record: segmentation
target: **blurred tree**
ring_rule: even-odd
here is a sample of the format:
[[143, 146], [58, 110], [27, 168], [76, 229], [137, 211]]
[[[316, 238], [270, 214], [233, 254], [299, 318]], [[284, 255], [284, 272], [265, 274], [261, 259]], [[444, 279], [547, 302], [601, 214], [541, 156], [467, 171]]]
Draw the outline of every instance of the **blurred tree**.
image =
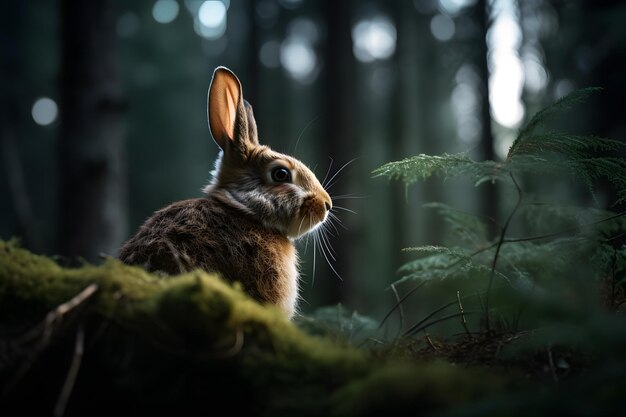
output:
[[98, 0], [86, 2], [79, 0], [62, 0], [61, 5], [61, 29], [62, 55], [60, 81], [61, 107], [62, 111], [59, 147], [60, 171], [60, 214], [58, 240], [60, 254], [71, 257], [80, 256], [90, 261], [95, 261], [100, 253], [114, 255], [127, 234], [126, 174], [123, 150], [124, 127], [122, 117], [124, 106], [118, 74], [115, 35], [114, 0]]
[[[355, 143], [354, 117], [355, 105], [355, 83], [354, 79], [355, 67], [355, 61], [352, 49], [351, 29], [352, 5], [350, 1], [339, 2], [331, 0], [326, 0], [321, 8], [326, 22], [326, 42], [324, 47], [323, 76], [324, 95], [322, 109], [326, 130], [324, 134], [323, 154], [344, 158], [349, 155], [354, 155]], [[327, 298], [325, 303], [336, 303], [342, 300], [349, 300], [352, 293], [349, 280], [342, 282], [335, 279], [324, 280], [329, 287], [325, 289]], [[344, 275], [344, 267], [353, 264], [355, 257], [353, 246], [348, 238], [342, 238], [335, 241], [336, 258], [342, 260], [338, 271], [340, 275]], [[333, 186], [332, 195], [342, 195], [350, 193], [348, 184], [344, 181], [338, 181]], [[329, 177], [347, 161], [336, 160], [334, 165], [334, 171], [330, 173]]]
[[18, 91], [19, 81], [19, 51], [17, 39], [24, 12], [24, 3], [15, 1], [5, 3], [5, 12], [2, 17], [2, 64], [0, 76], [3, 81], [0, 97], [0, 115], [2, 163], [8, 184], [9, 200], [12, 205], [12, 213], [15, 219], [15, 233], [21, 237], [24, 246], [34, 251], [41, 251], [41, 242], [34, 229], [34, 216], [22, 165], [22, 159], [18, 147], [19, 96]]
[[[487, 35], [490, 25], [491, 8], [487, 0], [478, 0], [472, 11], [473, 17], [477, 23], [479, 29], [477, 38], [475, 41], [475, 62], [481, 81], [478, 86], [480, 106], [479, 117], [481, 128], [480, 146], [482, 160], [496, 160], [490, 108], [489, 76]], [[481, 212], [490, 219], [497, 219], [498, 211], [498, 197], [496, 185], [487, 183], [482, 185], [483, 191]], [[494, 222], [487, 222], [489, 236], [493, 237], [497, 231]]]

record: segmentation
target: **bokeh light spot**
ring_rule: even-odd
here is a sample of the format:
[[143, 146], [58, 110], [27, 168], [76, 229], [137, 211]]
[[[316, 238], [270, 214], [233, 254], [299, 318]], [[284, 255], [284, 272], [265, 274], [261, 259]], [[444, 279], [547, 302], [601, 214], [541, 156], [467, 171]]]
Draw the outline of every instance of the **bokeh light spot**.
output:
[[198, 18], [201, 24], [207, 28], [211, 29], [220, 27], [224, 22], [226, 18], [226, 13], [227, 9], [224, 3], [220, 1], [211, 0], [203, 2], [198, 11]]
[[302, 38], [298, 37], [288, 37], [282, 44], [280, 50], [280, 61], [283, 66], [294, 79], [305, 83], [309, 81], [314, 73], [316, 66], [317, 57], [311, 45]]
[[371, 62], [375, 60], [383, 60], [389, 58], [395, 52], [397, 35], [395, 25], [386, 17], [381, 15], [370, 19], [365, 19], [360, 21], [353, 27], [352, 34], [354, 55], [360, 62]]
[[467, 7], [475, 4], [477, 0], [439, 0], [439, 8], [441, 11], [451, 15], [455, 15], [459, 13], [463, 9]]
[[33, 119], [36, 123], [40, 125], [45, 126], [52, 124], [57, 118], [58, 114], [58, 107], [55, 101], [47, 97], [41, 97], [34, 102], [32, 109], [32, 115]]
[[178, 15], [179, 11], [179, 5], [177, 1], [173, 0], [157, 0], [154, 5], [152, 9], [152, 16], [158, 23], [165, 24], [172, 22]]
[[431, 32], [436, 39], [440, 41], [447, 41], [451, 39], [454, 35], [455, 31], [455, 25], [453, 20], [449, 17], [442, 14], [437, 14], [431, 19], [430, 26]]
[[259, 58], [261, 62], [265, 67], [270, 68], [276, 68], [280, 66], [280, 43], [276, 40], [265, 41], [261, 47], [259, 53]]

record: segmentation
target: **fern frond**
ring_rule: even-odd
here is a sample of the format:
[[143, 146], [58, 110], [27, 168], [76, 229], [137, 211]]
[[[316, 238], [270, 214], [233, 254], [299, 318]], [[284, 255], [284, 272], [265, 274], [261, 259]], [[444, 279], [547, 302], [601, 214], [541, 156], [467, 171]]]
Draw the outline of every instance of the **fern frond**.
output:
[[[557, 232], [566, 228], [572, 228], [579, 227], [597, 222], [615, 215], [616, 213], [611, 211], [590, 207], [584, 207], [573, 205], [566, 205], [536, 201], [534, 202], [528, 202], [520, 206], [518, 212], [525, 219], [525, 223], [541, 233]], [[620, 224], [626, 231], [626, 219], [618, 218], [612, 222], [620, 222]], [[527, 196], [526, 200], [532, 200], [532, 197]], [[598, 224], [598, 228], [602, 227]]]
[[422, 154], [402, 160], [388, 163], [380, 167], [373, 171], [374, 177], [386, 176], [393, 180], [402, 180], [407, 186], [421, 180], [425, 180], [434, 175], [439, 175], [445, 178], [460, 176], [468, 176], [472, 178], [477, 182], [481, 182], [485, 180], [494, 180], [505, 175], [501, 172], [502, 164], [492, 161], [477, 162], [469, 158], [465, 153], [453, 154], [447, 154], [445, 153], [439, 156], [434, 156]]
[[400, 161], [388, 163], [373, 171], [375, 177], [386, 176], [393, 180], [401, 180], [407, 184], [411, 184], [419, 180], [425, 180], [435, 174], [439, 174], [448, 175], [475, 163], [466, 154], [444, 154], [440, 156], [435, 156], [420, 154]]
[[444, 221], [450, 225], [453, 233], [466, 243], [475, 246], [481, 246], [487, 239], [486, 226], [480, 218], [472, 214], [461, 211], [443, 203], [434, 202], [425, 204], [422, 207], [436, 209], [439, 215], [443, 217]]
[[[394, 284], [398, 285], [406, 281], [439, 281], [461, 279], [473, 280], [488, 279], [492, 269], [485, 265], [472, 262], [471, 258], [464, 257], [460, 259], [464, 262], [450, 262], [450, 259], [445, 260], [445, 256], [435, 255], [414, 261], [406, 265], [401, 269], [406, 269], [406, 274]], [[495, 276], [505, 282], [510, 283], [511, 281], [506, 275], [499, 271], [495, 271]], [[452, 251], [452, 258], [459, 254]]]
[[593, 195], [593, 189], [591, 185], [594, 181], [601, 179], [605, 179], [613, 185], [617, 194], [618, 198], [612, 205], [616, 206], [626, 201], [626, 159], [614, 157], [592, 157], [572, 161], [572, 170], [574, 174], [588, 184], [588, 187]]
[[568, 176], [571, 180], [582, 182], [595, 199], [594, 185], [599, 180], [605, 180], [612, 184], [618, 196], [618, 200], [613, 205], [617, 205], [626, 201], [626, 159], [615, 157], [604, 157], [594, 156], [592, 152], [587, 153], [578, 149], [566, 149], [567, 143], [559, 144], [564, 147], [563, 152], [559, 154], [546, 152], [541, 156], [530, 154], [524, 154], [514, 155], [502, 168], [501, 173], [510, 172], [516, 175], [530, 174], [557, 177]]
[[570, 108], [587, 100], [589, 96], [602, 90], [602, 88], [596, 87], [590, 87], [574, 91], [566, 96], [561, 98], [542, 110], [536, 113], [531, 119], [520, 131], [516, 139], [509, 150], [509, 155], [515, 152], [517, 147], [533, 134], [536, 128], [542, 125], [553, 116], [559, 112]]
[[471, 262], [471, 257], [461, 249], [427, 245], [426, 246], [407, 248], [403, 250], [417, 253], [417, 259], [407, 263], [400, 268], [398, 272], [414, 272], [425, 271], [431, 269], [437, 269], [444, 270]]
[[429, 268], [433, 267], [438, 268], [446, 269], [461, 263], [471, 262], [470, 256], [460, 249], [451, 248], [440, 246], [425, 245], [425, 246], [406, 248], [402, 251], [413, 252], [417, 253], [418, 259], [410, 262], [402, 266], [399, 270], [400, 272], [421, 271], [425, 266]]
[[614, 140], [591, 135], [577, 135], [555, 132], [552, 132], [544, 134], [531, 136], [510, 149], [507, 158], [509, 160], [519, 155], [532, 155], [548, 153], [552, 153], [559, 154], [571, 159], [585, 157], [600, 151], [615, 151], [620, 149], [625, 143]]
[[584, 235], [576, 235], [578, 236], [558, 238], [544, 242], [515, 242], [515, 244], [507, 244], [502, 246], [500, 255], [502, 271], [513, 268], [527, 273], [532, 276], [544, 275], [554, 278], [576, 268], [574, 260], [585, 259], [584, 255], [591, 253], [592, 248], [596, 245], [595, 241]]

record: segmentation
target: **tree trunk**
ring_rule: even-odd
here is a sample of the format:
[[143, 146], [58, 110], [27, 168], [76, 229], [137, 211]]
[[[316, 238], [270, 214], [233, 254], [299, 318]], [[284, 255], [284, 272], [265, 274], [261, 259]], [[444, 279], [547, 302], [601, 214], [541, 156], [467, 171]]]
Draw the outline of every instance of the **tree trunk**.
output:
[[[326, 40], [323, 65], [325, 95], [323, 99], [323, 117], [326, 129], [324, 149], [326, 155], [333, 157], [334, 161], [331, 176], [345, 163], [354, 156], [355, 143], [354, 132], [354, 111], [356, 106], [354, 102], [354, 85], [355, 61], [352, 50], [351, 27], [351, 2], [347, 1], [338, 2], [331, 0], [326, 0], [322, 6], [327, 25]], [[338, 264], [339, 274], [343, 277], [350, 277], [348, 269], [353, 263], [353, 245], [348, 236], [341, 236], [333, 242], [337, 254], [336, 258], [342, 262]], [[342, 282], [338, 279], [326, 280], [335, 284], [332, 288], [325, 292], [329, 298], [326, 303], [335, 303], [341, 300], [349, 300], [351, 292], [349, 280]], [[339, 176], [339, 181], [335, 178], [331, 191], [331, 195], [341, 195], [351, 193], [345, 169]]]
[[0, 96], [0, 148], [2, 169], [7, 178], [8, 188], [8, 201], [10, 201], [15, 220], [15, 228], [11, 232], [20, 237], [23, 246], [35, 252], [41, 252], [43, 248], [41, 238], [36, 232], [35, 220], [18, 144], [19, 140], [19, 130], [18, 125], [20, 117], [19, 87], [20, 83], [20, 50], [18, 46], [20, 41], [20, 28], [23, 23], [23, 17], [26, 5], [18, 0], [4, 2], [4, 15], [1, 20], [1, 28], [0, 36], [5, 39], [2, 50], [3, 64], [0, 70], [0, 78], [4, 81], [3, 92]]
[[[487, 0], [479, 0], [474, 9], [475, 18], [480, 28], [479, 32], [480, 36], [477, 42], [477, 48], [478, 52], [476, 62], [482, 83], [479, 85], [481, 105], [479, 118], [482, 126], [480, 144], [482, 155], [484, 160], [495, 160], [494, 139], [491, 124], [490, 106], [489, 97], [489, 79], [487, 34], [490, 24], [490, 9]], [[497, 221], [498, 209], [498, 191], [495, 184], [486, 183], [482, 185], [483, 189], [482, 202], [482, 213], [489, 218]], [[492, 222], [488, 222], [488, 237], [494, 237], [498, 231], [496, 229], [496, 223]]]
[[117, 67], [114, 0], [62, 0], [61, 5], [61, 31], [62, 53], [60, 83], [61, 107], [61, 128], [59, 145], [60, 173], [60, 197], [59, 250], [61, 254], [72, 258], [78, 256], [94, 262], [100, 254], [115, 255], [127, 232], [127, 190], [124, 151], [124, 130], [122, 114], [124, 107]]

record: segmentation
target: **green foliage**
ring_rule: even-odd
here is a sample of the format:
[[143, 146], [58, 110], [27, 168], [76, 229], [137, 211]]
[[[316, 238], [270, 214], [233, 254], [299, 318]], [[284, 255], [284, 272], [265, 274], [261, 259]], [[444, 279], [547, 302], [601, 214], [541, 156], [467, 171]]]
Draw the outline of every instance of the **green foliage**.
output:
[[[545, 415], [578, 413], [581, 409], [612, 415], [622, 413], [621, 407], [609, 401], [597, 401], [601, 393], [619, 392], [626, 372], [626, 361], [622, 355], [626, 346], [626, 247], [626, 213], [609, 210], [626, 202], [626, 160], [614, 155], [624, 150], [622, 142], [591, 135], [580, 135], [546, 130], [545, 125], [550, 119], [582, 102], [600, 89], [592, 88], [577, 91], [539, 112], [520, 130], [504, 161], [473, 161], [465, 154], [433, 156], [421, 155], [383, 165], [373, 175], [403, 181], [407, 186], [435, 175], [445, 178], [467, 177], [477, 186], [489, 182], [503, 191], [516, 193], [506, 203], [504, 219], [489, 219], [439, 203], [427, 203], [424, 208], [435, 209], [444, 220], [448, 230], [442, 246], [428, 245], [404, 249], [416, 257], [399, 268], [400, 278], [393, 287], [409, 282], [427, 299], [438, 295], [450, 300], [455, 292], [457, 298], [436, 309], [417, 322], [408, 323], [402, 334], [436, 355], [462, 361], [493, 360], [491, 354], [480, 356], [485, 346], [499, 339], [496, 356], [501, 360], [521, 363], [531, 373], [547, 368], [555, 382], [563, 375], [569, 376], [568, 394], [554, 393], [545, 398], [511, 394], [504, 401], [520, 415], [525, 415], [524, 408], [538, 403]], [[453, 333], [458, 334], [461, 323], [464, 339], [456, 345], [437, 344], [430, 332], [434, 324], [452, 320]], [[498, 403], [491, 398], [473, 410], [454, 411], [449, 415], [493, 415]], [[597, 207], [581, 206], [577, 187], [590, 193]], [[494, 238], [487, 235], [488, 222], [498, 222], [499, 231]], [[469, 310], [480, 311], [480, 320], [465, 321]], [[598, 190], [603, 190], [607, 208], [599, 206]], [[408, 304], [409, 291], [399, 303]], [[577, 372], [586, 376], [576, 379]]]
[[433, 156], [422, 154], [400, 161], [388, 163], [373, 171], [375, 177], [385, 176], [395, 180], [401, 180], [408, 186], [420, 180], [425, 180], [434, 175], [439, 175], [445, 178], [457, 176], [466, 176], [475, 180], [477, 184], [489, 180], [494, 180], [504, 174], [502, 170], [502, 165], [492, 161], [478, 162], [474, 161], [465, 154], [444, 154], [440, 156]]
[[310, 315], [298, 317], [296, 321], [299, 327], [306, 330], [309, 333], [327, 337], [337, 341], [357, 346], [361, 345], [371, 338], [378, 337], [379, 323], [372, 318], [361, 314], [355, 311], [351, 311], [341, 304], [333, 306], [325, 306], [314, 310]]
[[614, 152], [623, 148], [624, 143], [592, 135], [580, 135], [557, 132], [544, 132], [540, 130], [549, 119], [560, 112], [584, 101], [588, 96], [599, 91], [597, 87], [577, 91], [561, 99], [535, 115], [521, 130], [509, 150], [504, 162], [490, 161], [474, 161], [465, 154], [444, 154], [440, 156], [419, 155], [399, 161], [388, 163], [373, 171], [375, 177], [385, 176], [391, 179], [403, 181], [407, 186], [436, 174], [446, 178], [461, 176], [471, 178], [477, 186], [485, 182], [504, 181], [510, 183], [511, 176], [517, 177], [530, 174], [543, 176], [567, 174], [573, 180], [581, 182], [587, 186], [590, 192], [594, 194], [594, 184], [599, 180], [609, 181], [615, 188], [618, 198], [614, 204], [620, 204], [626, 200], [626, 161], [620, 158], [601, 155], [602, 152]]
[[[595, 196], [597, 181], [612, 185], [616, 200], [609, 202], [611, 206], [622, 204], [626, 196], [626, 160], [611, 154], [622, 150], [624, 143], [591, 135], [581, 135], [545, 130], [545, 124], [556, 115], [582, 102], [600, 89], [590, 88], [577, 91], [539, 112], [520, 130], [504, 161], [473, 161], [465, 154], [434, 156], [421, 155], [401, 161], [388, 163], [374, 171], [374, 175], [402, 181], [408, 185], [436, 174], [446, 178], [457, 176], [469, 177], [477, 186], [488, 181], [502, 184], [515, 192], [517, 202], [508, 208], [507, 220], [500, 224], [501, 233], [490, 239], [487, 235], [487, 222], [493, 220], [459, 210], [442, 203], [429, 203], [424, 207], [435, 209], [445, 221], [450, 232], [444, 246], [425, 246], [405, 249], [415, 254], [416, 258], [399, 268], [401, 277], [395, 284], [411, 281], [424, 282], [455, 282], [473, 293], [482, 294], [483, 324], [489, 329], [495, 318], [512, 326], [509, 330], [517, 331], [521, 319], [526, 321], [526, 329], [544, 325], [546, 321], [563, 320], [572, 323], [580, 319], [580, 306], [585, 305], [584, 313], [623, 306], [624, 270], [626, 247], [620, 244], [620, 237], [626, 234], [626, 221], [623, 214], [595, 207], [582, 207], [569, 200], [568, 185], [583, 184]], [[519, 237], [511, 236], [513, 229]]]
[[589, 97], [589, 96], [602, 90], [601, 88], [595, 87], [591, 87], [574, 91], [574, 92], [559, 99], [551, 105], [536, 113], [531, 119], [520, 131], [517, 139], [511, 149], [515, 148], [516, 144], [532, 136], [536, 130], [538, 128], [545, 124], [549, 119], [562, 112], [571, 108], [575, 105], [585, 102]]

